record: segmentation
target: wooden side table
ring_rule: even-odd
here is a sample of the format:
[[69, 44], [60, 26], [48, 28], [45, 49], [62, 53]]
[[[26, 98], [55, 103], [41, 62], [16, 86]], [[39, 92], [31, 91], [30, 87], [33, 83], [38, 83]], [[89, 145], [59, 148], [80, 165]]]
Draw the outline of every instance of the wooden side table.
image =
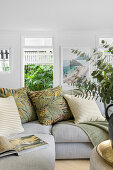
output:
[[113, 170], [113, 167], [108, 164], [104, 161], [105, 160], [101, 158], [98, 154], [96, 150], [96, 148], [94, 148], [91, 154], [90, 159], [90, 170]]

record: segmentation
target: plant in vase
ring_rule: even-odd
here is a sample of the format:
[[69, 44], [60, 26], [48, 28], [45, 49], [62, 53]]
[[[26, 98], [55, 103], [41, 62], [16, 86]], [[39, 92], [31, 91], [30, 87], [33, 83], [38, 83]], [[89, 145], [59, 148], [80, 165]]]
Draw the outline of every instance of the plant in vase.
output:
[[[88, 55], [87, 60], [93, 67], [94, 68], [92, 73], [91, 74], [93, 81], [85, 79], [83, 78], [85, 77], [75, 77], [75, 81], [72, 82], [73, 86], [75, 86], [81, 91], [80, 95], [87, 98], [90, 97], [95, 97], [96, 99], [100, 98], [100, 100], [104, 103], [105, 107], [105, 114], [106, 118], [109, 123], [109, 135], [111, 140], [113, 141], [113, 110], [110, 116], [108, 113], [108, 112], [112, 110], [110, 109], [113, 105], [113, 60], [112, 56], [113, 52], [113, 46], [112, 46], [103, 40], [101, 42], [101, 46], [104, 52], [103, 53], [102, 50], [96, 49], [94, 49], [92, 53]], [[77, 49], [72, 49], [72, 53], [76, 54], [78, 56], [83, 57], [85, 53]], [[105, 51], [106, 55], [104, 55], [104, 53]], [[108, 105], [107, 107], [105, 106]], [[85, 56], [86, 58], [86, 55]]]

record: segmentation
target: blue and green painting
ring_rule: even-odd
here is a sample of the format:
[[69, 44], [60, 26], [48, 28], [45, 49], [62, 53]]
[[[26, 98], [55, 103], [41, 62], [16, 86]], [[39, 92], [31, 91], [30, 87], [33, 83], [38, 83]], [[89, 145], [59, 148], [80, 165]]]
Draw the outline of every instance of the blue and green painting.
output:
[[82, 57], [73, 55], [74, 56], [70, 58], [72, 59], [68, 59], [66, 56], [66, 60], [64, 55], [63, 64], [63, 83], [69, 84], [75, 82], [75, 78], [77, 82], [77, 78], [81, 77], [85, 79], [89, 77], [89, 64], [86, 60], [86, 58], [87, 56]]

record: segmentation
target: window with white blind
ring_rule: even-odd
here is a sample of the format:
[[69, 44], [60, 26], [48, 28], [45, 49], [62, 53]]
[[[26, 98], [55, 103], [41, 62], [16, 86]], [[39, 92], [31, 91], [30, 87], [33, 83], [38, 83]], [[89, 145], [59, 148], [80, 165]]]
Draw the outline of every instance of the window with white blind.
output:
[[53, 50], [52, 38], [24, 38], [24, 59], [24, 78], [25, 86], [27, 86], [31, 89], [29, 90], [42, 90], [44, 89], [53, 87], [53, 65], [54, 61]]
[[9, 54], [10, 52], [9, 51], [11, 50], [7, 49], [0, 49], [0, 72], [9, 72], [10, 70], [9, 58]]

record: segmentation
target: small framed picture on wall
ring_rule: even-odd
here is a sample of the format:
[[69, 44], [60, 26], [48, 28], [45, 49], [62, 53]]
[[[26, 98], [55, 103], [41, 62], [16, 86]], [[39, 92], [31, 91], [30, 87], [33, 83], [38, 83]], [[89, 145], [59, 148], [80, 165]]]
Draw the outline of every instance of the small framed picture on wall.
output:
[[[90, 51], [90, 49], [86, 47], [67, 47], [61, 46], [61, 83], [63, 90], [71, 90], [76, 88], [75, 85], [73, 87], [73, 82], [79, 81], [77, 80], [81, 77], [85, 79], [89, 79], [90, 77], [90, 65], [88, 61], [85, 60], [88, 58]], [[76, 50], [81, 51], [83, 55], [84, 52], [84, 55], [82, 57], [78, 55], [73, 53], [73, 49]]]

